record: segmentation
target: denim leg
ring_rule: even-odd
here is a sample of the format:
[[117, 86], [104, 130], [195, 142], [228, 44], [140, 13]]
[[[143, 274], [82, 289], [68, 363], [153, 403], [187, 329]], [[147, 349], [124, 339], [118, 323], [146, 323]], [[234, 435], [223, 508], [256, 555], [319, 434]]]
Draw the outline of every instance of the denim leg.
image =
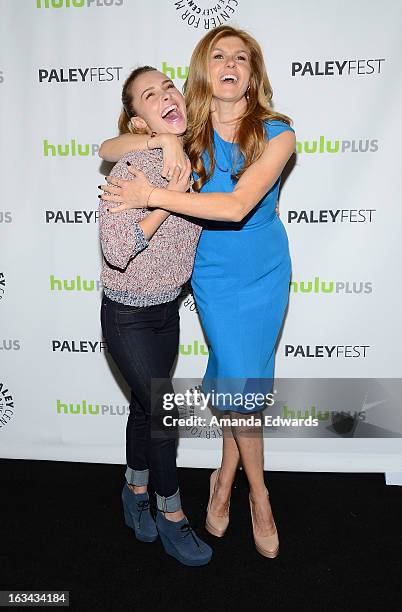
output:
[[149, 469], [141, 470], [132, 469], [131, 467], [127, 466], [125, 474], [126, 479], [127, 483], [132, 485], [139, 486], [144, 486], [148, 485], [149, 479]]
[[[162, 360], [168, 365], [169, 375], [165, 377], [165, 381], [162, 385], [158, 385], [159, 389], [157, 397], [152, 397], [151, 412], [150, 442], [149, 449], [151, 476], [156, 495], [158, 509], [170, 512], [179, 510], [181, 506], [176, 463], [177, 445], [177, 427], [161, 427], [162, 420], [166, 413], [163, 409], [162, 393], [173, 393], [173, 388], [170, 377], [170, 372], [177, 354], [179, 339], [179, 320], [178, 311], [173, 303], [167, 309], [164, 325], [159, 327], [156, 331], [156, 340]], [[169, 411], [169, 415], [178, 416], [177, 407], [173, 411]]]
[[[126, 459], [127, 465], [131, 470], [142, 471], [149, 469], [148, 444], [148, 433], [149, 427], [148, 418], [144, 410], [137, 400], [133, 392], [131, 392], [130, 412], [127, 420], [126, 431]], [[126, 479], [129, 484], [139, 484], [132, 482], [128, 479], [126, 473]], [[142, 484], [148, 484], [148, 479], [147, 482]], [[132, 474], [130, 478], [132, 479]], [[143, 480], [143, 478], [138, 479]]]
[[175, 512], [181, 509], [181, 500], [179, 488], [173, 495], [166, 497], [160, 495], [156, 492], [157, 507], [159, 511], [166, 512]]
[[134, 473], [128, 471], [128, 478], [140, 477], [139, 473], [149, 469], [151, 479], [157, 494], [164, 498], [174, 497], [178, 490], [178, 483], [176, 461], [176, 436], [174, 431], [169, 437], [157, 438], [151, 436], [152, 409], [151, 404], [151, 378], [170, 379], [171, 370], [178, 350], [179, 329], [178, 300], [167, 304], [142, 308], [126, 306], [104, 297], [102, 304], [102, 329], [108, 344], [109, 351], [130, 388], [132, 393], [129, 418], [126, 431], [127, 465]]

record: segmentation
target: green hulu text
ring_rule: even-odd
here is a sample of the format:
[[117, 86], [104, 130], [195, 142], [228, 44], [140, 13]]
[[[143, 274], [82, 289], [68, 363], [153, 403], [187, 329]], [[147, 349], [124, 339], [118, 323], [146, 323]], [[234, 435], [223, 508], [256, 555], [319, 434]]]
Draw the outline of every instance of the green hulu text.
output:
[[180, 355], [187, 356], [192, 355], [196, 356], [201, 355], [208, 355], [208, 349], [205, 345], [198, 342], [196, 339], [192, 344], [180, 344], [179, 351]]
[[43, 139], [43, 155], [46, 157], [53, 157], [57, 156], [66, 157], [70, 156], [73, 157], [84, 157], [93, 156], [97, 154], [99, 150], [99, 144], [84, 144], [78, 143], [76, 139], [71, 139], [67, 144], [52, 144], [47, 139]]
[[89, 292], [96, 291], [100, 290], [102, 286], [100, 281], [82, 279], [80, 275], [78, 275], [72, 279], [57, 279], [54, 275], [50, 275], [50, 291], [82, 291]]

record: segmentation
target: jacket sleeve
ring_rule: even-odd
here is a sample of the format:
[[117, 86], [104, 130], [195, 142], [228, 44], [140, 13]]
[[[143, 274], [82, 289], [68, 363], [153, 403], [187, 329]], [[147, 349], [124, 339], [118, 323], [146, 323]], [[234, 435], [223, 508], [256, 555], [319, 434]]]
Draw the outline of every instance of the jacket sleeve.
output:
[[130, 260], [147, 247], [149, 243], [139, 225], [138, 211], [131, 209], [114, 214], [107, 211], [108, 208], [118, 206], [118, 204], [106, 201], [100, 200], [99, 211], [99, 228], [101, 245], [104, 257], [109, 265], [125, 270]]
[[[101, 246], [105, 260], [110, 266], [125, 270], [130, 260], [147, 247], [149, 243], [138, 223], [150, 212], [143, 209], [131, 209], [114, 214], [107, 212], [108, 208], [118, 206], [118, 204], [100, 199], [99, 210], [99, 227]], [[127, 162], [131, 163], [134, 167], [144, 172], [152, 183], [163, 187], [168, 182], [160, 178], [160, 170], [158, 166], [158, 160], [163, 158], [154, 150], [134, 151], [126, 154], [115, 164], [110, 175], [127, 180], [133, 180], [133, 175], [128, 171]], [[159, 161], [159, 165], [163, 162]]]

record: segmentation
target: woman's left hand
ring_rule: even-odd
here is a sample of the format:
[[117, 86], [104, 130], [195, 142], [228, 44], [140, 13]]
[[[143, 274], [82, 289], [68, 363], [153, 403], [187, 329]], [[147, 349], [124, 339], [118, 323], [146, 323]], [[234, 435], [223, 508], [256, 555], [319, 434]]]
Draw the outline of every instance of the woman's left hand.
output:
[[130, 166], [128, 170], [135, 178], [130, 181], [111, 176], [106, 176], [107, 184], [99, 187], [104, 191], [104, 195], [101, 196], [103, 200], [117, 203], [121, 205], [109, 208], [109, 212], [114, 213], [120, 212], [129, 209], [146, 208], [150, 193], [154, 188], [148, 180], [145, 174], [141, 171]]

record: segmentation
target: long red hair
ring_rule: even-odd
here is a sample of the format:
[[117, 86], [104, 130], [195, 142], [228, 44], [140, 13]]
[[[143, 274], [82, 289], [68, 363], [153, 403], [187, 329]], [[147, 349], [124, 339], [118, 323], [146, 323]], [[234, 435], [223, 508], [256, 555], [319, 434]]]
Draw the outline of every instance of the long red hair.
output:
[[[193, 187], [198, 191], [208, 181], [214, 172], [215, 162], [213, 151], [213, 129], [210, 110], [212, 101], [212, 88], [209, 76], [209, 60], [212, 50], [220, 39], [230, 36], [235, 36], [241, 39], [250, 53], [251, 70], [246, 111], [239, 119], [236, 135], [236, 141], [244, 158], [244, 164], [241, 169], [235, 176], [239, 178], [249, 166], [262, 155], [266, 142], [264, 121], [271, 119], [279, 119], [290, 125], [292, 120], [287, 116], [274, 111], [270, 105], [273, 93], [267, 74], [261, 48], [257, 41], [245, 31], [225, 25], [216, 28], [208, 33], [198, 42], [191, 57], [188, 77], [184, 85], [184, 92], [187, 110], [188, 126], [185, 136], [185, 146], [193, 169], [199, 176]], [[207, 171], [201, 156], [205, 150], [208, 154], [211, 162]]]

